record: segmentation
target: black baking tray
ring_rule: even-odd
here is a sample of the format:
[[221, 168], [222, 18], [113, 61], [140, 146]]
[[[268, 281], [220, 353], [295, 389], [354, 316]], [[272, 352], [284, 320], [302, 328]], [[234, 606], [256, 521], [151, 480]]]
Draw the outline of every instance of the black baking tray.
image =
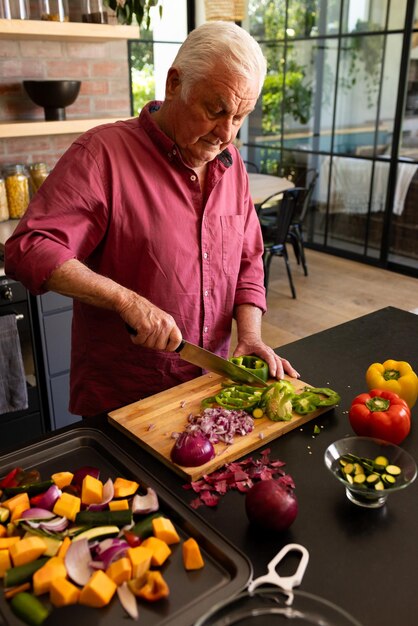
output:
[[[150, 475], [138, 460], [128, 455], [106, 435], [96, 429], [83, 427], [53, 435], [44, 440], [7, 454], [0, 458], [0, 476], [7, 474], [13, 467], [38, 468], [43, 479], [47, 479], [52, 473], [66, 470], [73, 471], [86, 465], [100, 468], [102, 479], [121, 477], [134, 479], [144, 487], [152, 487], [158, 494], [161, 511], [173, 521], [182, 540], [191, 536], [198, 540], [205, 563], [204, 569], [187, 572], [184, 568], [182, 560], [181, 543], [173, 546], [171, 556], [161, 569], [170, 589], [169, 598], [152, 604], [138, 601], [139, 611], [139, 623], [149, 626], [190, 626], [216, 603], [226, 599], [243, 589], [251, 577], [252, 567], [248, 559], [224, 538], [208, 525], [188, 507], [175, 497]], [[78, 605], [53, 610], [44, 624], [62, 626], [70, 625], [85, 626], [125, 626], [136, 623], [128, 617], [115, 594], [110, 605], [102, 609], [91, 609]], [[0, 625], [21, 626], [22, 622], [12, 612], [6, 600], [0, 595]]]

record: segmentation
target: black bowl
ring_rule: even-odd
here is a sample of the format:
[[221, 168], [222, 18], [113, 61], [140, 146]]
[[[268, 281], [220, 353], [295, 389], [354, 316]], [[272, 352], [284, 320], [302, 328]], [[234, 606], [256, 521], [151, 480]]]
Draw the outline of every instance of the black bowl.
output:
[[35, 104], [44, 108], [45, 116], [45, 120], [66, 120], [65, 108], [73, 103], [77, 99], [82, 81], [74, 80], [24, 80], [23, 85], [28, 95]]

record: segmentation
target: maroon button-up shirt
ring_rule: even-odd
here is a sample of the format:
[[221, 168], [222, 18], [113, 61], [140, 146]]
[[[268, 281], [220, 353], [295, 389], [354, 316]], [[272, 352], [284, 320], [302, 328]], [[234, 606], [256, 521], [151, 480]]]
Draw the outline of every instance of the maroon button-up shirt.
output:
[[[265, 310], [262, 258], [263, 244], [257, 217], [249, 194], [247, 173], [234, 145], [209, 164], [204, 196], [194, 171], [184, 164], [176, 146], [154, 123], [151, 111], [160, 104], [154, 102], [143, 109], [139, 118], [98, 127], [82, 135], [61, 158], [34, 198], [14, 234], [6, 245], [6, 273], [25, 284], [33, 294], [41, 294], [52, 271], [67, 260], [77, 258], [95, 271], [140, 294], [173, 316], [185, 339], [227, 357], [234, 306], [247, 303]], [[122, 406], [200, 375], [201, 370], [181, 360], [178, 354], [155, 351], [133, 345], [122, 320], [116, 313], [74, 301], [72, 342], [70, 411], [80, 415], [92, 415]]]

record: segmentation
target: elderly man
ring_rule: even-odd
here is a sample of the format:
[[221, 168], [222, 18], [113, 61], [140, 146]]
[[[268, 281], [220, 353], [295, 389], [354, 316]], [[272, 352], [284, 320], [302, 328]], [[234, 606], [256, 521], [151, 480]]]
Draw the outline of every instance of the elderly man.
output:
[[[245, 117], [254, 109], [265, 77], [266, 65], [260, 47], [248, 33], [232, 23], [212, 22], [195, 29], [183, 43], [167, 75], [165, 101], [148, 103], [138, 118], [97, 127], [79, 137], [65, 153], [38, 192], [12, 238], [6, 243], [6, 272], [19, 280], [35, 295], [49, 289], [74, 298], [71, 369], [71, 411], [87, 417], [117, 408], [200, 375], [201, 370], [183, 361], [174, 351], [183, 337], [223, 356], [228, 354], [232, 321], [236, 318], [238, 339], [234, 355], [255, 354], [267, 360], [272, 377], [282, 378], [285, 371], [296, 377], [296, 371], [261, 340], [261, 317], [266, 308], [262, 260], [263, 244], [257, 217], [249, 195], [247, 175], [239, 154], [232, 144]], [[126, 323], [137, 331], [135, 338], [127, 334]]]

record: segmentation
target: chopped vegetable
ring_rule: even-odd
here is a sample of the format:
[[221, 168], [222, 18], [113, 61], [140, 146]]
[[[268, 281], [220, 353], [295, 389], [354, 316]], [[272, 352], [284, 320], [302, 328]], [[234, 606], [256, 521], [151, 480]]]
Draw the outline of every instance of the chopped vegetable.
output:
[[400, 467], [390, 464], [386, 457], [380, 456], [373, 459], [357, 456], [353, 454], [345, 454], [338, 458], [339, 471], [340, 476], [350, 484], [358, 487], [360, 486], [367, 490], [383, 490], [387, 487], [393, 487], [397, 482], [398, 477], [401, 477], [402, 471]]
[[126, 581], [117, 587], [117, 593], [122, 606], [130, 617], [135, 620], [138, 619], [138, 608], [135, 596], [132, 592]]
[[160, 571], [148, 571], [146, 574], [146, 581], [144, 585], [137, 591], [137, 596], [150, 602], [154, 602], [162, 598], [168, 597], [169, 593], [169, 588], [162, 575]]
[[57, 578], [66, 578], [67, 572], [63, 559], [55, 556], [51, 558], [40, 568], [34, 573], [32, 581], [34, 594], [37, 596], [45, 593], [49, 593], [52, 581]]
[[75, 542], [73, 541], [67, 551], [64, 559], [67, 572], [70, 579], [77, 584], [81, 586], [85, 585], [88, 581], [92, 573], [92, 568], [89, 566], [92, 559], [87, 539], [83, 539]]
[[183, 563], [186, 570], [193, 570], [200, 569], [204, 566], [204, 562], [200, 550], [199, 546], [197, 542], [194, 538], [190, 537], [190, 538], [183, 542], [182, 549]]
[[20, 566], [13, 567], [9, 569], [5, 572], [4, 580], [4, 584], [5, 588], [13, 587], [21, 584], [31, 580], [34, 573], [48, 561], [50, 557], [42, 557], [37, 559]]
[[366, 382], [369, 390], [376, 389], [386, 390], [396, 394], [407, 403], [410, 409], [415, 405], [418, 395], [418, 379], [417, 375], [413, 370], [410, 364], [404, 361], [387, 360], [382, 363], [374, 363], [370, 365], [366, 372]]
[[[316, 388], [312, 387], [305, 387], [305, 391], [314, 394], [319, 395], [319, 399], [317, 405], [318, 407], [331, 406], [339, 403], [341, 399], [339, 394], [333, 390], [327, 387]], [[325, 396], [325, 398], [321, 398], [321, 396]]]
[[231, 362], [241, 367], [250, 373], [260, 378], [262, 381], [267, 382], [269, 375], [269, 368], [267, 363], [263, 360], [256, 356], [249, 355], [251, 356], [242, 356], [229, 358]]
[[81, 590], [79, 598], [79, 603], [85, 605], [95, 608], [99, 608], [108, 605], [116, 591], [117, 587], [116, 583], [105, 573], [101, 570], [98, 570], [93, 573], [86, 585]]
[[127, 549], [127, 555], [130, 560], [132, 567], [132, 578], [136, 579], [140, 579], [150, 567], [153, 554], [152, 550], [143, 545]]
[[40, 626], [45, 620], [49, 613], [48, 609], [44, 605], [41, 601], [32, 594], [27, 592], [20, 592], [11, 599], [10, 605], [14, 613], [27, 624], [31, 626]]
[[78, 512], [75, 518], [75, 523], [79, 525], [100, 526], [109, 525], [124, 526], [129, 525], [132, 521], [132, 512], [129, 510], [120, 510], [112, 511], [108, 510], [102, 511], [96, 511], [87, 510]]
[[191, 489], [198, 495], [191, 503], [192, 508], [197, 508], [203, 505], [210, 506], [216, 506], [221, 496], [225, 495], [229, 490], [236, 489], [241, 492], [247, 492], [254, 483], [260, 480], [265, 480], [271, 478], [275, 478], [284, 485], [290, 485], [293, 489], [294, 485], [292, 478], [283, 471], [284, 462], [278, 460], [272, 461], [268, 458], [271, 450], [267, 449], [261, 452], [260, 458], [255, 460], [251, 457], [239, 462], [234, 462], [226, 464], [223, 468], [203, 477], [199, 481], [194, 481], [183, 486], [184, 489]]
[[135, 495], [132, 501], [132, 513], [136, 514], [137, 513], [145, 514], [157, 511], [159, 507], [158, 496], [154, 489], [148, 487], [146, 494], [142, 496], [138, 494]]
[[171, 460], [175, 463], [187, 467], [194, 467], [202, 465], [212, 459], [215, 455], [215, 451], [212, 443], [207, 437], [198, 431], [192, 432], [182, 432], [177, 438], [171, 450]]
[[196, 432], [200, 432], [204, 435], [213, 443], [223, 442], [229, 444], [233, 443], [235, 435], [243, 436], [252, 431], [254, 427], [253, 418], [249, 416], [247, 412], [243, 410], [231, 410], [220, 408], [207, 408], [202, 411], [202, 413], [196, 416], [190, 415], [188, 419], [188, 423], [185, 431], [191, 433]]
[[175, 544], [180, 542], [180, 538], [171, 520], [165, 517], [161, 516], [152, 520], [153, 530], [154, 536], [163, 541], [168, 545]]
[[358, 395], [352, 402], [349, 412], [349, 421], [355, 433], [363, 436], [376, 437], [395, 444], [401, 443], [410, 432], [411, 423], [410, 419], [411, 413], [407, 403], [396, 394], [389, 391], [374, 389], [369, 392]]
[[131, 496], [135, 494], [139, 487], [139, 485], [136, 481], [124, 479], [125, 478], [118, 477], [114, 482], [114, 498], [123, 498]]
[[308, 391], [305, 391], [298, 394], [295, 394], [292, 398], [292, 408], [294, 412], [300, 415], [305, 415], [315, 411], [318, 407], [320, 400], [318, 394], [313, 393]]
[[294, 395], [294, 390], [292, 385], [286, 381], [279, 381], [274, 383], [263, 393], [262, 404], [265, 408], [265, 411], [268, 418], [273, 421], [289, 421], [292, 417], [292, 399]]
[[151, 564], [154, 566], [161, 566], [171, 554], [171, 550], [166, 542], [153, 536], [151, 536], [143, 541], [142, 546], [143, 548], [147, 548], [152, 551]]
[[50, 601], [53, 606], [57, 608], [77, 603], [80, 595], [80, 589], [65, 578], [57, 578], [50, 583]]

